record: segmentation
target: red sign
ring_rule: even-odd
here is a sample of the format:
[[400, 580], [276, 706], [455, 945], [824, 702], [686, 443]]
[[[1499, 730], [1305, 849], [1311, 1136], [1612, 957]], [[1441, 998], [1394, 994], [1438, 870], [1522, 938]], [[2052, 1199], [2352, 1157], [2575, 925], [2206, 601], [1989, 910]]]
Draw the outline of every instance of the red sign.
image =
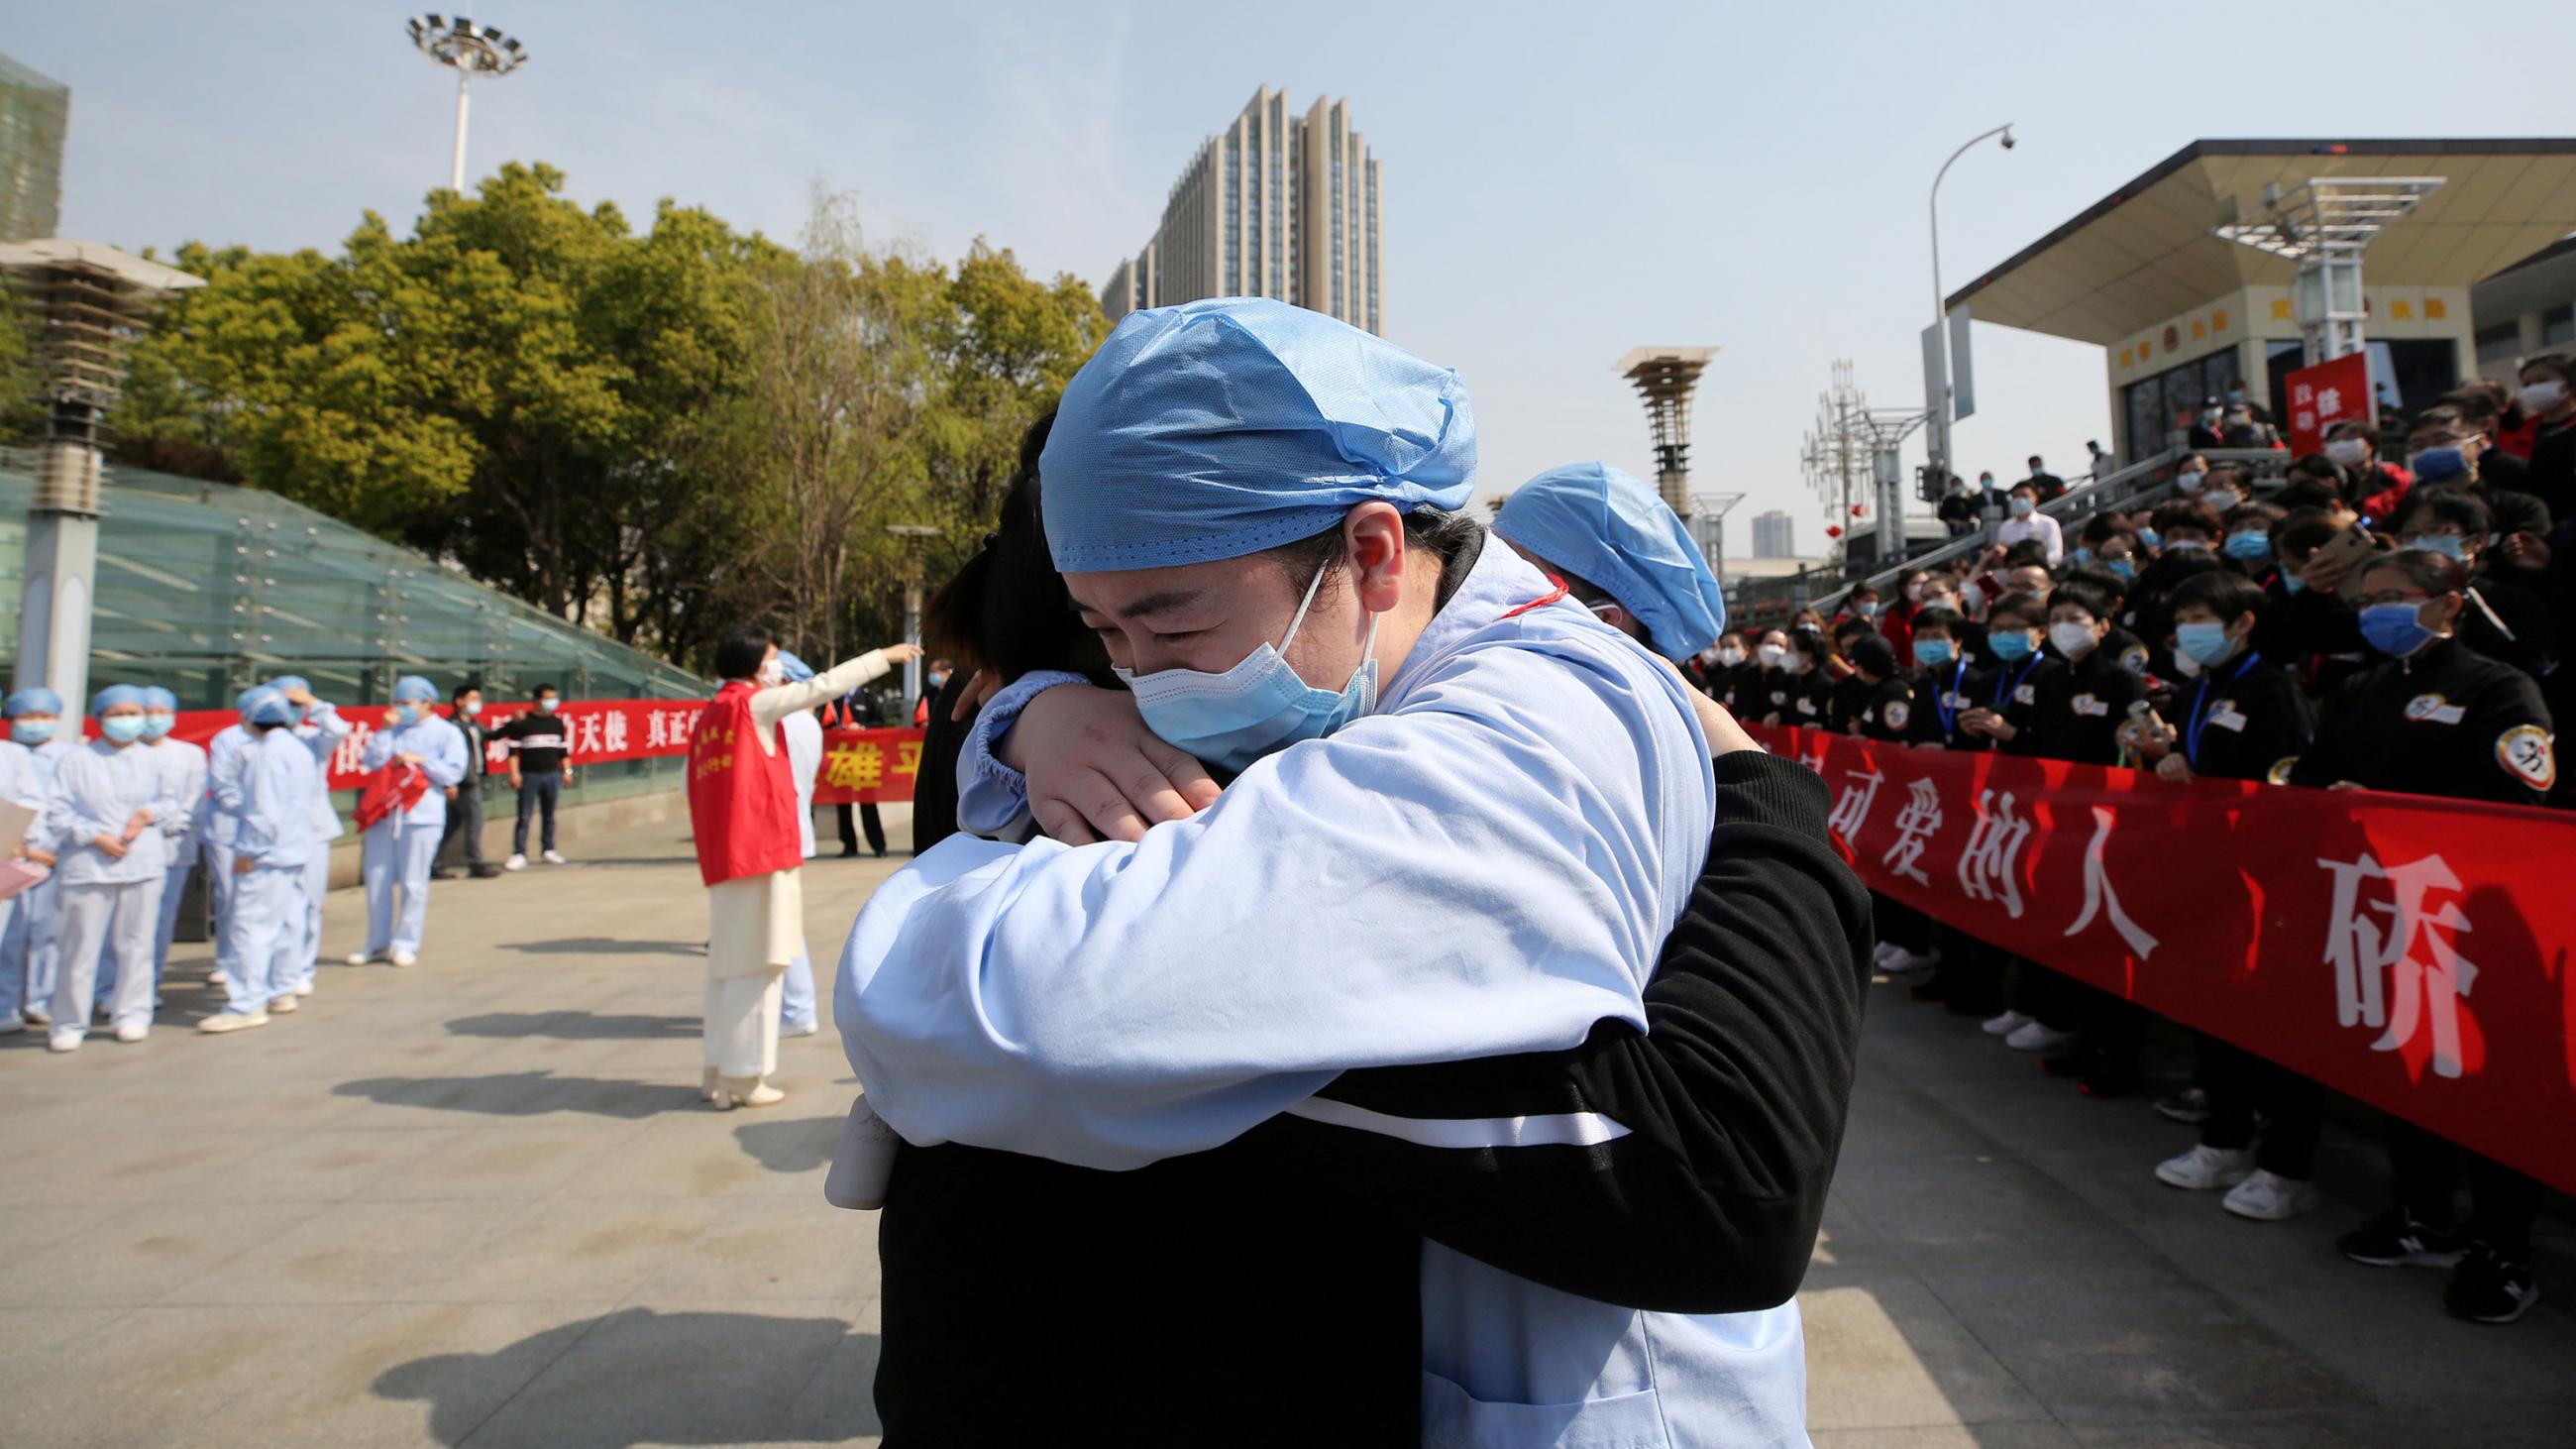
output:
[[926, 731], [917, 727], [826, 730], [824, 758], [815, 783], [814, 800], [817, 804], [897, 803], [912, 800]]
[[2286, 380], [2288, 407], [2287, 432], [2291, 454], [2302, 457], [2322, 450], [2325, 434], [2337, 423], [2355, 420], [2370, 422], [2374, 416], [2366, 353], [2357, 352], [2290, 373]]
[[1753, 729], [1770, 747], [1814, 767], [1832, 790], [1834, 843], [1867, 885], [1984, 941], [2116, 993], [2569, 1191], [2576, 1185], [2576, 907], [2564, 885], [2565, 864], [2576, 851], [2576, 820], [2554, 811], [2359, 791], [2327, 791], [2204, 780], [2178, 786], [2137, 771], [1876, 743], [1808, 729]]

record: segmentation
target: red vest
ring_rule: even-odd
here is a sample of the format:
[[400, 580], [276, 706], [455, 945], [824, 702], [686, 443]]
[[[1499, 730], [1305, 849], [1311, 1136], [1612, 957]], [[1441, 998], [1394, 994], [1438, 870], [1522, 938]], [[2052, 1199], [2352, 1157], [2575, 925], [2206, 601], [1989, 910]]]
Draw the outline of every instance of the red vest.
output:
[[755, 687], [746, 681], [728, 681], [696, 722], [689, 746], [687, 789], [694, 839], [703, 881], [708, 885], [800, 867], [803, 859], [792, 772], [783, 747], [763, 750], [750, 701]]

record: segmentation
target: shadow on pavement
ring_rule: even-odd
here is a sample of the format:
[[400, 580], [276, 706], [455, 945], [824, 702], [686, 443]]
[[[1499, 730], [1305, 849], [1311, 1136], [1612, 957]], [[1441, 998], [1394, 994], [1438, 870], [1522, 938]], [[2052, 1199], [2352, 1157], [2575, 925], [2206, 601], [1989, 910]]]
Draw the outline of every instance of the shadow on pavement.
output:
[[579, 1010], [529, 1013], [493, 1013], [455, 1019], [444, 1024], [449, 1034], [476, 1037], [513, 1039], [537, 1037], [564, 1040], [630, 1039], [647, 1040], [698, 1040], [702, 1028], [700, 1018], [644, 1015], [603, 1015]]
[[769, 1171], [786, 1174], [802, 1173], [827, 1164], [837, 1149], [842, 1129], [839, 1119], [807, 1120], [756, 1122], [737, 1127], [734, 1134], [741, 1148]]
[[567, 954], [700, 956], [704, 954], [704, 944], [666, 941], [628, 941], [598, 936], [503, 944], [504, 949], [530, 954]]
[[436, 1354], [397, 1365], [378, 1375], [371, 1388], [380, 1399], [429, 1401], [429, 1434], [440, 1444], [457, 1445], [487, 1427], [494, 1442], [623, 1449], [642, 1443], [698, 1445], [843, 1441], [880, 1433], [870, 1394], [879, 1349], [875, 1335], [855, 1332], [844, 1320], [632, 1308], [547, 1329], [489, 1354]]
[[365, 1097], [380, 1104], [509, 1116], [536, 1116], [568, 1112], [635, 1120], [667, 1112], [704, 1110], [706, 1104], [693, 1084], [556, 1076], [544, 1070], [470, 1077], [382, 1077], [345, 1082], [332, 1088], [334, 1095]]

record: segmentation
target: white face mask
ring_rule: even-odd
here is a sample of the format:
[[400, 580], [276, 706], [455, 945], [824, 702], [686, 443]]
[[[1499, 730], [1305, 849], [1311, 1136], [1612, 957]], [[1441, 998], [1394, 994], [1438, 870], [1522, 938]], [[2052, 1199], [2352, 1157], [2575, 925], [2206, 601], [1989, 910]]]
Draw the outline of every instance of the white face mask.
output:
[[2088, 653], [2098, 642], [2091, 626], [2072, 622], [2061, 622], [2050, 625], [2049, 638], [2060, 653], [2071, 660]]
[[2186, 470], [2177, 475], [2178, 484], [2181, 490], [2187, 493], [2198, 492], [2206, 482], [2207, 470]]
[[1717, 663], [1729, 667], [1735, 667], [1743, 664], [1747, 655], [1741, 647], [1729, 645], [1716, 650]]
[[2338, 438], [2325, 443], [2324, 451], [2331, 460], [2345, 467], [2359, 466], [2366, 461], [2368, 454], [2367, 443], [2357, 438]]
[[1763, 644], [1758, 647], [1757, 655], [1762, 666], [1766, 668], [1780, 668], [1788, 652], [1781, 646], [1772, 644]]
[[2235, 507], [2243, 501], [2241, 495], [2232, 489], [2220, 488], [2207, 492], [2203, 500], [2222, 514]]
[[2559, 406], [2566, 396], [2566, 385], [2559, 380], [2549, 379], [2526, 385], [2519, 390], [2519, 399], [2523, 408], [2528, 412], [2544, 414]]

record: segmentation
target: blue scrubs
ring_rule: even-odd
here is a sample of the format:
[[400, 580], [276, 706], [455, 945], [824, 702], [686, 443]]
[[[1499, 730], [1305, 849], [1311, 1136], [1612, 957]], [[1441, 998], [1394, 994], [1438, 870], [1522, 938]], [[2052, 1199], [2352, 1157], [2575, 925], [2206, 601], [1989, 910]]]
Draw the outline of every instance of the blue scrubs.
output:
[[[797, 711], [780, 719], [780, 733], [797, 791], [800, 843], [803, 859], [816, 856], [812, 799], [824, 749], [823, 726], [810, 711]], [[809, 1034], [819, 1028], [818, 1006], [810, 956], [801, 948], [785, 971], [782, 981], [781, 1020], [783, 1030]]]
[[315, 825], [314, 801], [325, 797], [322, 772], [309, 749], [289, 729], [279, 728], [241, 742], [229, 751], [215, 787], [216, 811], [231, 823], [229, 857], [252, 862], [252, 870], [234, 873], [230, 904], [221, 922], [228, 1011], [250, 1015], [292, 992], [300, 976], [304, 918], [302, 876], [312, 853], [327, 853]]
[[[52, 1000], [53, 1031], [57, 1038], [85, 1036], [94, 1006], [106, 1000], [113, 1025], [149, 1027], [154, 1002], [148, 960], [173, 830], [184, 820], [184, 805], [168, 794], [173, 781], [146, 746], [134, 742], [121, 747], [104, 739], [69, 749], [60, 760], [42, 826], [46, 846], [59, 860], [50, 882], [59, 889], [62, 949]], [[97, 843], [101, 837], [119, 837], [139, 812], [152, 821], [124, 845], [124, 855], [112, 856]], [[102, 961], [121, 958], [134, 966], [104, 992], [100, 985]]]
[[[23, 894], [0, 900], [0, 1018], [22, 1015], [27, 1005], [45, 1006], [45, 998], [29, 994], [24, 954], [17, 929]], [[0, 738], [0, 797], [42, 816], [45, 803], [45, 791], [32, 749], [14, 741]], [[37, 823], [30, 823], [28, 843], [42, 847]]]
[[360, 768], [373, 772], [401, 754], [419, 755], [430, 787], [410, 810], [395, 810], [369, 828], [363, 841], [362, 871], [370, 913], [365, 955], [417, 954], [423, 941], [430, 872], [444, 832], [447, 802], [445, 791], [463, 780], [468, 762], [463, 733], [442, 717], [426, 713], [417, 722], [381, 729], [368, 738]]
[[[4, 934], [0, 934], [0, 971], [19, 979], [27, 1004], [50, 1011], [49, 1004], [55, 990], [60, 952], [59, 932], [60, 890], [58, 869], [56, 874], [20, 893]], [[56, 771], [61, 760], [80, 745], [59, 737], [40, 745], [26, 748], [37, 800], [49, 803], [55, 790]]]
[[223, 928], [233, 908], [232, 900], [237, 881], [233, 865], [233, 844], [238, 826], [237, 810], [221, 806], [228, 779], [241, 768], [241, 756], [257, 739], [238, 721], [218, 732], [207, 745], [207, 791], [200, 811], [197, 835], [217, 925], [215, 944], [215, 973], [224, 976], [230, 972], [229, 932]]
[[313, 803], [316, 848], [308, 852], [299, 884], [303, 913], [296, 953], [296, 978], [299, 985], [312, 982], [318, 965], [322, 941], [322, 913], [329, 886], [330, 844], [346, 831], [330, 799], [327, 784], [330, 760], [353, 730], [330, 703], [317, 700], [291, 731], [309, 750], [324, 782]]
[[[167, 780], [167, 794], [179, 813], [169, 826], [169, 854], [155, 924], [150, 962], [156, 1006], [186, 882], [199, 857], [199, 831], [208, 784], [206, 750], [194, 744], [166, 737], [158, 741], [139, 741], [134, 745]], [[113, 952], [100, 962], [98, 991], [106, 997], [128, 965], [121, 952]]]

